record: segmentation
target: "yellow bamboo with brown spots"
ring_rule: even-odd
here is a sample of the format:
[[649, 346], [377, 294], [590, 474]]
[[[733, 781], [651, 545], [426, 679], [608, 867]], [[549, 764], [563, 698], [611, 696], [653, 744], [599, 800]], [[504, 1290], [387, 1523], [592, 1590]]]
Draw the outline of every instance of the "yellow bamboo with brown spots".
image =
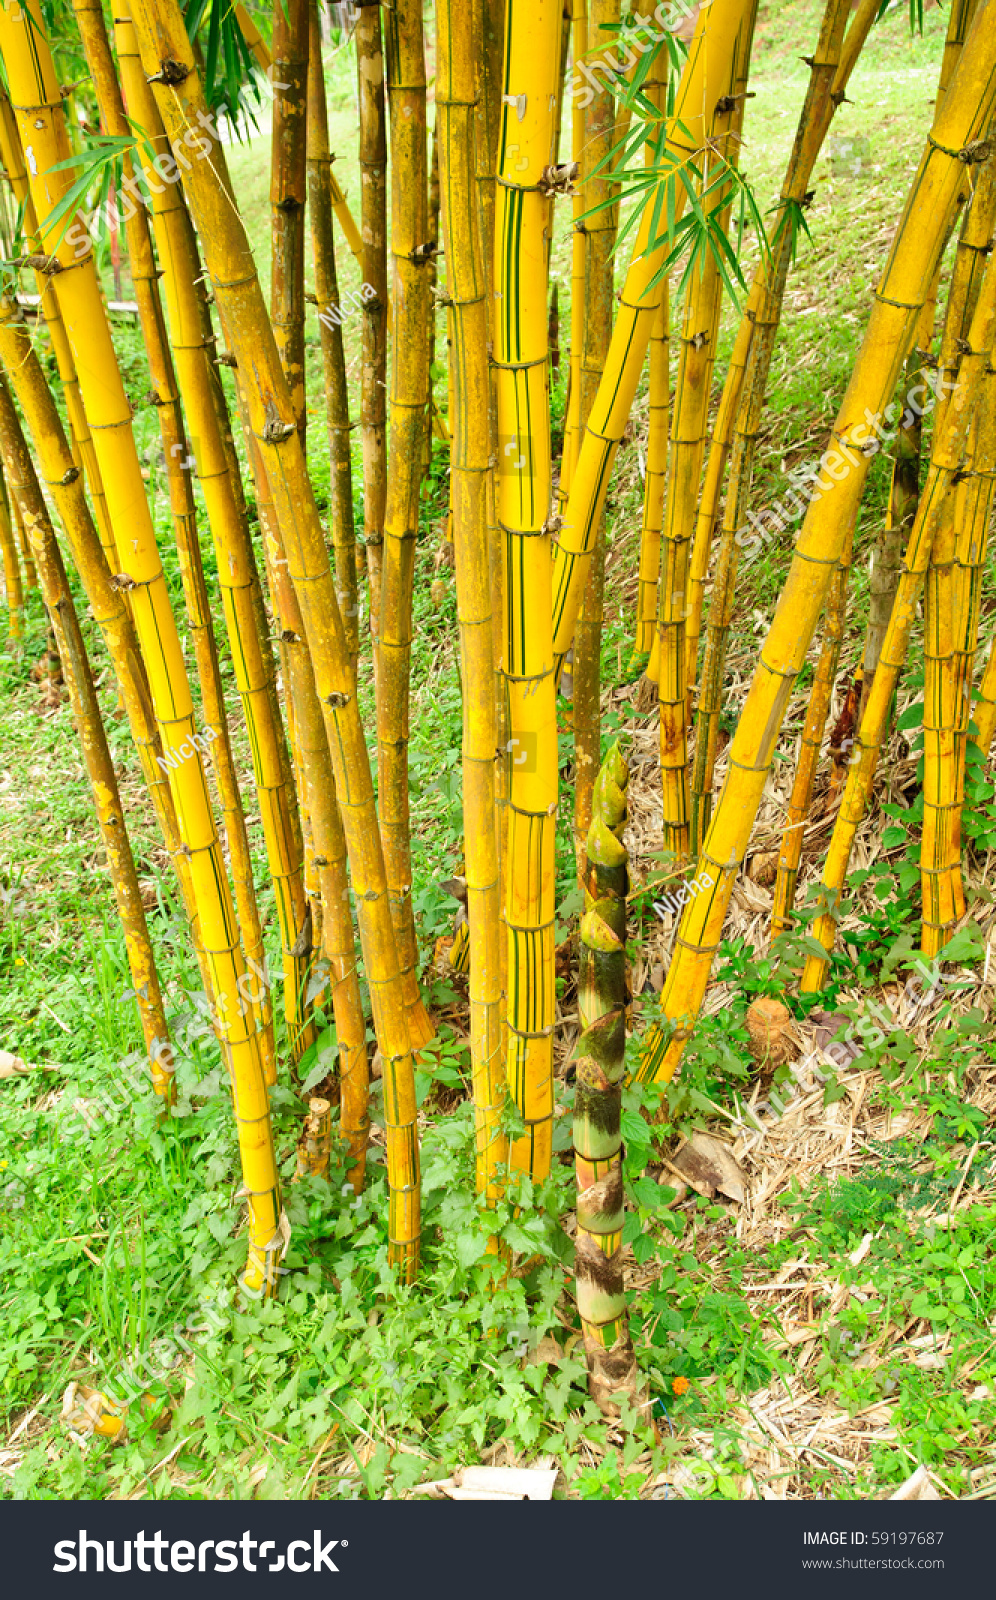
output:
[[281, 85], [272, 102], [270, 209], [271, 264], [271, 319], [303, 445], [306, 438], [306, 412], [304, 335], [304, 230], [307, 183], [306, 156], [309, 40], [309, 13], [313, 8], [312, 0], [274, 0], [272, 40], [273, 80]]
[[364, 303], [361, 380], [361, 443], [362, 447], [365, 561], [369, 587], [369, 621], [376, 673], [380, 620], [380, 596], [387, 486], [387, 450], [386, 429], [388, 289], [387, 246], [387, 151], [385, 117], [384, 60], [379, 7], [362, 7], [355, 25], [359, 114], [359, 160], [361, 179], [361, 232], [363, 244], [362, 281], [374, 290], [373, 297]]
[[55, 637], [80, 742], [125, 943], [126, 954], [157, 1094], [169, 1105], [174, 1090], [171, 1075], [163, 1063], [168, 1054], [169, 1038], [157, 971], [113, 763], [76, 610], [62, 558], [7, 383], [0, 374], [0, 453], [12, 493], [19, 501], [36, 564], [42, 597]]
[[435, 106], [443, 239], [452, 322], [451, 495], [463, 696], [464, 849], [469, 929], [470, 1034], [476, 1142], [476, 1189], [493, 1202], [500, 1193], [498, 1170], [507, 1159], [507, 1143], [502, 1125], [505, 1089], [501, 1020], [500, 893], [495, 807], [496, 742], [492, 597], [485, 501], [490, 469], [486, 278], [478, 211], [474, 129], [475, 63], [484, 44], [477, 30], [480, 12], [458, 0], [437, 0]]
[[870, 460], [861, 452], [869, 434], [863, 411], [883, 412], [904, 363], [946, 234], [948, 213], [956, 206], [964, 165], [959, 152], [970, 149], [989, 122], [996, 94], [996, 0], [984, 0], [946, 101], [931, 130], [874, 302], [866, 332], [833, 431], [834, 443], [847, 451], [846, 459], [834, 450], [835, 471], [847, 463], [849, 471], [811, 503], [797, 541], [790, 568], [730, 749], [729, 772], [699, 859], [717, 881], [708, 893], [697, 894], [684, 911], [662, 999], [662, 1039], [640, 1066], [639, 1077], [669, 1078], [676, 1068], [701, 1005], [738, 867], [744, 857], [795, 678], [804, 662], [842, 548], [847, 526], [860, 500]]
[[389, 402], [390, 432], [382, 571], [377, 676], [378, 804], [393, 923], [412, 1050], [419, 1051], [435, 1031], [421, 998], [418, 981], [418, 955], [412, 903], [412, 875], [408, 777], [409, 702], [414, 580], [425, 431], [428, 423], [430, 294], [425, 59], [421, 0], [400, 0], [385, 14], [384, 31], [391, 153], [392, 354]]
[[[358, 910], [365, 968], [383, 1062], [388, 1179], [390, 1189], [389, 1256], [410, 1279], [417, 1270], [420, 1228], [420, 1189], [414, 1075], [368, 756], [359, 714], [356, 687], [334, 591], [325, 541], [245, 229], [231, 194], [207, 159], [197, 162], [184, 181], [194, 221], [203, 244], [207, 270], [244, 386], [250, 425], [263, 459], [288, 572], [298, 597], [331, 754]], [[177, 0], [130, 0], [146, 74], [154, 82], [158, 104], [173, 144], [209, 118]]]
[[183, 845], [187, 850], [203, 946], [211, 978], [210, 991], [221, 1013], [216, 1025], [231, 1075], [235, 1113], [250, 1220], [245, 1286], [253, 1292], [274, 1292], [278, 1259], [284, 1244], [280, 1193], [258, 1035], [239, 1000], [239, 981], [245, 975], [232, 902], [203, 768], [186, 744], [194, 729], [193, 707], [180, 642], [169, 601], [132, 432], [131, 412], [118, 370], [88, 241], [79, 222], [64, 230], [49, 223], [51, 213], [73, 182], [70, 171], [53, 169], [70, 154], [61, 96], [37, 0], [16, 6], [6, 0], [0, 13], [0, 47], [21, 135], [43, 246], [53, 251], [60, 270], [53, 274], [53, 286], [75, 358], [81, 391], [92, 431], [121, 565], [118, 581], [129, 588], [132, 613], [145, 660], [166, 759], [178, 759], [169, 774]]

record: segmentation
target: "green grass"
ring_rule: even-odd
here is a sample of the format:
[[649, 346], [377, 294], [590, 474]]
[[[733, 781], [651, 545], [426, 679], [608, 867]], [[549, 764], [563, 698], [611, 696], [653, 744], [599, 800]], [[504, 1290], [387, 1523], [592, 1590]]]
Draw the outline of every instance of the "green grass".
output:
[[[2, 1492], [22, 1496], [384, 1496], [478, 1459], [555, 1457], [568, 1493], [585, 1498], [673, 1493], [725, 1497], [780, 1487], [758, 1454], [749, 1404], [794, 1384], [848, 1419], [887, 1404], [893, 1437], [867, 1440], [845, 1459], [815, 1442], [789, 1492], [861, 1497], [889, 1491], [923, 1460], [954, 1493], [976, 1492], [992, 1455], [991, 1398], [972, 1396], [994, 1383], [991, 1090], [993, 1052], [954, 1014], [927, 1045], [897, 1033], [864, 1062], [868, 1113], [917, 1119], [918, 1140], [873, 1142], [842, 1181], [816, 1171], [785, 1187], [753, 1233], [725, 1201], [677, 1196], [663, 1159], [680, 1131], [742, 1115], [751, 1090], [744, 1017], [755, 993], [790, 993], [790, 979], [731, 942], [718, 972], [726, 1000], [699, 1028], [677, 1081], [648, 1099], [662, 1110], [655, 1144], [635, 1090], [626, 1104], [633, 1329], [660, 1425], [610, 1428], [587, 1399], [571, 1276], [570, 1079], [558, 1077], [554, 1177], [501, 1227], [529, 1271], [492, 1292], [474, 1191], [465, 1002], [460, 986], [431, 980], [442, 1027], [439, 1067], [422, 1075], [426, 1265], [418, 1288], [399, 1290], [387, 1270], [382, 1137], [376, 1136], [363, 1200], [343, 1194], [343, 1175], [291, 1184], [302, 1100], [285, 1066], [273, 1100], [277, 1146], [294, 1236], [280, 1302], [237, 1306], [232, 1291], [243, 1253], [237, 1148], [217, 1044], [204, 1038], [181, 1069], [178, 1116], [160, 1125], [148, 1095], [134, 1094], [113, 1118], [100, 1115], [100, 1096], [142, 1041], [68, 707], [46, 708], [29, 670], [45, 644], [44, 616], [32, 593], [24, 653], [0, 652], [0, 992], [1, 1044], [40, 1068], [0, 1083], [0, 1310], [5, 1328], [0, 1383], [9, 1446], [0, 1445]], [[926, 125], [946, 18], [932, 10], [923, 41], [909, 41], [904, 16], [891, 17], [873, 35], [840, 124], [869, 153], [870, 171], [852, 172], [836, 131], [824, 158], [776, 353], [753, 503], [778, 497], [783, 467], [817, 457], [843, 390]], [[422, 952], [452, 927], [453, 907], [440, 882], [461, 869], [460, 700], [453, 572], [435, 561], [448, 481], [439, 449], [426, 485], [416, 584], [410, 757], [415, 911]], [[801, 101], [818, 8], [803, 2], [762, 9], [743, 163], [765, 209], [774, 202]], [[85, 622], [141, 878], [159, 896], [150, 921], [173, 1022], [193, 1010], [199, 979], [94, 626]], [[610, 553], [603, 668], [608, 690], [627, 680], [641, 492], [634, 447], [622, 450], [610, 500]], [[147, 1360], [149, 1403], [131, 1408], [124, 1444], [74, 1440], [58, 1422], [63, 1392], [72, 1380], [110, 1392], [139, 1357]], [[257, 141], [231, 153], [233, 174], [265, 289], [269, 282], [267, 148]], [[359, 191], [352, 68], [345, 52], [328, 64], [336, 168], [355, 210]], [[787, 1300], [764, 1286], [805, 1253], [812, 1268], [815, 1337], [799, 1346], [786, 1339]], [[152, 452], [156, 431], [138, 335], [122, 325], [118, 339], [140, 447]], [[321, 503], [329, 479], [315, 313], [309, 316], [309, 459]], [[769, 612], [789, 556], [777, 543], [746, 569], [743, 617]], [[870, 988], [910, 912], [893, 893], [855, 968]], [[566, 350], [570, 300], [568, 207], [558, 206], [552, 256]], [[250, 784], [245, 791], [264, 924], [275, 955], [274, 915]], [[887, 475], [877, 462], [864, 500], [856, 571], [882, 514]], [[571, 926], [570, 791], [565, 783], [559, 834], [561, 918]], [[162, 482], [152, 477], [166, 569], [179, 615], [182, 604]], [[358, 389], [359, 325], [346, 323], [347, 363]], [[367, 727], [373, 724], [372, 674], [364, 656], [360, 687]], [[853, 658], [863, 627], [862, 577], [847, 642]], [[726, 308], [717, 374], [721, 378], [736, 319]], [[913, 1329], [925, 1329], [934, 1364], [917, 1365]], [[250, 771], [242, 720], [232, 717], [238, 763]], [[562, 419], [566, 361], [553, 393], [555, 427]], [[842, 954], [831, 998], [855, 980]], [[356, 288], [359, 274], [342, 249], [341, 284]], [[209, 589], [219, 601], [213, 557], [204, 540]], [[220, 639], [223, 675], [232, 689], [230, 654]], [[827, 1116], [848, 1089], [829, 1085]], [[360, 513], [359, 442], [353, 486]]]

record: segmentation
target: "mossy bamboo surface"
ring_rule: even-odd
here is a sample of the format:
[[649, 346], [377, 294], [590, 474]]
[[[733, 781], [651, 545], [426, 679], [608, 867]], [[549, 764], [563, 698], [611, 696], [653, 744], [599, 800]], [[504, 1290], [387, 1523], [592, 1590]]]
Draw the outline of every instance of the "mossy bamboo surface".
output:
[[[204, 498], [217, 561], [218, 577], [237, 686], [248, 731], [269, 871], [274, 888], [281, 941], [286, 1019], [293, 1053], [299, 1057], [315, 1037], [303, 1000], [310, 949], [305, 929], [306, 905], [303, 882], [301, 843], [296, 830], [284, 753], [284, 734], [272, 688], [273, 664], [268, 642], [261, 637], [255, 597], [258, 581], [244, 508], [236, 494], [212, 390], [209, 352], [205, 346], [198, 293], [199, 263], [192, 253], [191, 230], [179, 184], [156, 183], [156, 170], [141, 163], [152, 197], [152, 211], [177, 378], [191, 432], [194, 462]], [[119, 16], [116, 25], [116, 41], [122, 77], [130, 106], [158, 160], [173, 160], [155, 99], [144, 77], [132, 23]], [[252, 943], [253, 925], [240, 894], [238, 901], [244, 936]], [[267, 1080], [275, 1081], [275, 1065]]]
[[339, 1054], [340, 1130], [346, 1145], [348, 1176], [356, 1194], [362, 1192], [370, 1124], [368, 1096], [369, 1077], [365, 1022], [359, 979], [347, 870], [346, 845], [327, 736], [298, 598], [288, 573], [266, 472], [258, 444], [249, 429], [245, 430], [255, 484], [274, 613], [279, 631], [295, 757], [304, 815], [312, 838], [311, 858], [317, 882], [309, 888], [315, 945], [330, 964], [333, 1008]]
[[250, 1291], [273, 1292], [284, 1241], [280, 1195], [258, 1033], [236, 1000], [244, 970], [232, 902], [203, 767], [186, 743], [195, 730], [193, 708], [179, 637], [169, 601], [132, 432], [131, 409], [123, 390], [90, 249], [75, 256], [72, 235], [79, 230], [51, 226], [47, 219], [73, 182], [70, 170], [53, 170], [70, 155], [61, 96], [36, 0], [0, 11], [0, 42], [44, 245], [54, 252], [61, 270], [53, 273], [53, 285], [76, 362], [81, 392], [90, 422], [122, 569], [117, 580], [129, 588], [131, 607], [146, 666], [166, 759], [180, 757], [169, 775], [183, 846], [187, 849], [203, 945], [211, 977], [210, 992], [223, 1013], [218, 1026], [230, 1072], [250, 1224], [245, 1285]]
[[[212, 756], [222, 810], [240, 928], [246, 957], [259, 966], [265, 957], [244, 813], [231, 747], [224, 696], [198, 536], [189, 449], [166, 331], [148, 222], [143, 208], [132, 203], [125, 215], [125, 230], [132, 278], [160, 430], [181, 576], [201, 695], [204, 726], [211, 734]], [[99, 0], [73, 0], [73, 6], [105, 133], [124, 138], [131, 132], [115, 73]], [[265, 989], [257, 1011], [267, 1084], [277, 1082], [269, 989]], [[133, 178], [131, 158], [125, 156], [125, 177]]]
[[637, 1075], [669, 1078], [676, 1068], [702, 1001], [737, 870], [745, 855], [793, 684], [805, 658], [852, 518], [862, 494], [870, 459], [862, 453], [869, 434], [863, 410], [881, 414], [889, 401], [916, 332], [916, 325], [945, 239], [949, 213], [956, 205], [964, 167], [960, 153], [974, 144], [988, 124], [996, 94], [996, 0], [984, 0], [941, 114], [936, 118], [874, 299], [865, 336], [833, 430], [835, 471], [849, 463], [849, 471], [810, 504], [797, 541], [790, 567], [730, 749], [729, 772], [699, 859], [718, 880], [709, 892], [696, 895], [684, 912], [662, 998], [663, 1026], [662, 1048], [649, 1049]]
[[555, 907], [555, 841], [558, 776], [558, 755], [551, 622], [551, 573], [549, 517], [552, 486], [548, 381], [548, 331], [547, 308], [549, 199], [542, 173], [553, 163], [561, 21], [560, 0], [508, 0], [505, 18], [504, 73], [497, 169], [494, 353], [498, 387], [498, 521], [503, 547], [503, 658], [511, 750], [505, 912], [508, 935], [508, 1087], [525, 1129], [510, 1142], [510, 1165], [540, 1179], [548, 1174], [552, 1152]]
[[[767, 293], [772, 266], [768, 255], [761, 254], [735, 338], [713, 429], [689, 564], [685, 652], [688, 717], [698, 688], [698, 659], [704, 599], [704, 588], [721, 494], [762, 297]], [[789, 197], [804, 205], [812, 170], [838, 107], [844, 102], [846, 86], [880, 8], [880, 0], [860, 0], [847, 32], [828, 96], [813, 97], [811, 81], [782, 190], [782, 212]], [[814, 105], [820, 121], [812, 121]]]
[[[614, 252], [618, 215], [618, 207], [603, 205], [618, 191], [603, 170], [617, 141], [615, 98], [601, 87], [584, 110], [584, 139], [580, 177], [585, 210], [603, 206], [585, 222], [583, 303], [578, 430], [586, 425], [599, 388], [612, 333], [614, 297]], [[604, 509], [595, 528], [595, 548], [577, 621], [573, 649], [572, 700], [575, 764], [574, 797], [574, 834], [579, 876], [583, 876], [584, 859], [595, 781], [601, 765], [601, 654], [604, 600], [605, 546]], [[587, 50], [605, 43], [605, 29], [619, 26], [620, 0], [587, 0]]]
[[127, 959], [152, 1070], [155, 1093], [169, 1105], [173, 1091], [172, 1075], [163, 1062], [168, 1056], [169, 1038], [156, 965], [112, 759], [76, 610], [57, 541], [6, 380], [0, 375], [0, 451], [11, 492], [19, 501], [35, 560], [41, 593], [55, 636], [81, 746], [124, 939]]
[[[384, 1067], [384, 1098], [389, 1189], [389, 1255], [409, 1279], [417, 1270], [420, 1227], [419, 1172], [414, 1075], [368, 756], [360, 720], [355, 681], [335, 596], [323, 532], [245, 229], [232, 197], [207, 159], [197, 162], [184, 180], [194, 221], [203, 244], [207, 269], [244, 386], [251, 429], [260, 449], [270, 487], [282, 551], [299, 603], [331, 754], [359, 916], [365, 968]], [[157, 100], [172, 142], [183, 138], [186, 130], [207, 120], [207, 111], [177, 0], [131, 0], [145, 71], [155, 82]]]
[[[581, 444], [556, 553], [553, 583], [553, 647], [557, 673], [571, 643], [614, 459], [630, 413], [662, 293], [662, 281], [650, 288], [662, 258], [663, 246], [648, 250], [654, 205], [646, 205], [620, 298], [603, 377]], [[699, 149], [713, 108], [730, 81], [734, 59], [744, 42], [741, 31], [751, 0], [716, 0], [700, 12], [676, 95], [674, 116], [667, 121], [662, 145], [676, 162], [689, 162]], [[680, 217], [686, 198], [685, 185], [676, 183], [675, 221]]]
[[[889, 709], [906, 656], [914, 618], [936, 536], [953, 515], [952, 492], [956, 474], [961, 472], [973, 414], [982, 416], [993, 375], [988, 369], [996, 328], [996, 271], [990, 262], [969, 335], [970, 352], [963, 357], [960, 388], [951, 398], [943, 425], [934, 434], [930, 464], [904, 560], [904, 567], [873, 686], [862, 715], [846, 784], [823, 871], [821, 889], [825, 910], [813, 925], [812, 933], [828, 953], [826, 961], [810, 955], [803, 973], [802, 991], [815, 993], [823, 984], [836, 936], [836, 908], [846, 876], [856, 830], [866, 810], [880, 748], [887, 733]], [[956, 92], [964, 75], [959, 67], [940, 118], [941, 128], [933, 137], [940, 146], [945, 124], [955, 120]], [[970, 73], [973, 62], [967, 50], [961, 63]], [[982, 8], [977, 21], [985, 23], [986, 15]]]
[[[706, 439], [711, 383], [719, 332], [723, 284], [716, 257], [710, 252], [689, 278], [682, 320], [679, 363], [672, 414], [658, 591], [657, 631], [658, 635], [657, 672], [664, 850], [681, 863], [693, 846], [688, 777], [688, 729], [685, 675], [685, 621], [688, 565]], [[738, 49], [733, 77], [715, 109], [707, 134], [713, 148], [704, 160], [704, 186], [710, 184], [716, 154], [732, 167], [738, 167], [756, 4], [745, 13], [742, 49]], [[732, 190], [727, 188], [717, 224], [726, 235], [732, 206]]]
[[437, 0], [435, 105], [443, 238], [451, 312], [454, 403], [451, 413], [451, 495], [463, 696], [463, 776], [464, 846], [469, 934], [470, 1035], [476, 1138], [477, 1191], [493, 1201], [500, 1192], [498, 1170], [507, 1160], [507, 1143], [502, 1125], [505, 1090], [501, 1021], [501, 943], [499, 863], [495, 815], [496, 738], [491, 577], [486, 521], [490, 450], [486, 282], [475, 169], [475, 63], [484, 44], [475, 28], [481, 14], [459, 0]]
[[0, 297], [0, 356], [32, 437], [43, 483], [57, 510], [92, 613], [104, 639], [139, 760], [168, 854], [174, 867], [206, 987], [210, 984], [200, 944], [198, 920], [187, 857], [183, 854], [176, 815], [154, 714], [138, 641], [122, 590], [114, 585], [88, 505], [79, 468], [75, 465], [57, 406], [19, 310], [12, 301]]
[[378, 806], [403, 993], [412, 1048], [418, 1051], [435, 1033], [418, 991], [418, 957], [413, 908], [408, 766], [409, 704], [414, 579], [425, 432], [428, 424], [430, 296], [425, 58], [421, 0], [398, 0], [385, 17], [385, 50], [390, 121], [391, 170], [392, 352], [389, 405], [390, 437], [384, 531], [377, 678]]
[[306, 435], [304, 303], [307, 106], [308, 92], [309, 12], [314, 8], [310, 0], [273, 0], [272, 67], [274, 81], [281, 84], [272, 101], [271, 173], [270, 186], [271, 281], [271, 319], [303, 445]]
[[361, 382], [361, 437], [363, 468], [364, 539], [369, 593], [369, 620], [376, 672], [379, 635], [381, 573], [387, 486], [387, 452], [386, 429], [388, 293], [387, 243], [387, 150], [385, 116], [384, 66], [380, 10], [376, 5], [361, 8], [355, 27], [359, 112], [359, 159], [361, 178], [361, 229], [363, 245], [362, 280], [374, 290], [374, 296], [364, 303]]
[[6, 487], [0, 472], [0, 555], [3, 563], [5, 594], [8, 611], [8, 638], [18, 644], [24, 637], [24, 592], [21, 573], [21, 565]]
[[[116, 557], [110, 520], [96, 453], [87, 421], [69, 341], [49, 277], [40, 271], [34, 273], [41, 312], [50, 333], [69, 423], [74, 461], [84, 469], [89, 486], [101, 542], [111, 570], [116, 570]], [[40, 253], [42, 248], [35, 208], [26, 172], [18, 129], [12, 108], [5, 95], [0, 95], [0, 156], [18, 206], [23, 208], [23, 225], [29, 248]]]
[[341, 322], [327, 314], [340, 303], [331, 216], [333, 208], [331, 163], [326, 94], [317, 8], [312, 7], [308, 78], [308, 197], [316, 298], [319, 309], [319, 323], [323, 363], [329, 455], [330, 500], [329, 513], [335, 558], [335, 586], [350, 654], [355, 668], [359, 651], [357, 578], [348, 389]]
[[627, 764], [614, 744], [598, 776], [586, 849], [585, 909], [581, 924], [582, 946], [578, 990], [581, 1033], [576, 1046], [576, 1089], [573, 1124], [577, 1194], [576, 1270], [577, 1294], [592, 1396], [604, 1412], [617, 1412], [620, 1394], [636, 1395], [639, 1373], [627, 1320], [622, 1258], [624, 1207], [621, 1126], [622, 1090], [625, 1072], [627, 851], [621, 837], [626, 823]]

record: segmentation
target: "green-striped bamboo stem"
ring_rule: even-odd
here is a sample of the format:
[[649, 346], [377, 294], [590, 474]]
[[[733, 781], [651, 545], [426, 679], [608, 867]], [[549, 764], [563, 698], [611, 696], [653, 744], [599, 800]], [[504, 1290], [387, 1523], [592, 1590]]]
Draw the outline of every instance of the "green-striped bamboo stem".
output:
[[578, 1301], [592, 1396], [603, 1411], [617, 1415], [622, 1394], [635, 1398], [640, 1380], [627, 1320], [622, 1258], [624, 1203], [622, 1172], [621, 1105], [625, 1066], [626, 1010], [626, 955], [627, 851], [622, 839], [626, 818], [627, 766], [616, 743], [611, 749], [597, 779], [586, 849], [585, 909], [581, 924], [582, 947], [578, 991], [581, 1033], [576, 1046], [576, 1090], [573, 1125], [577, 1190], [576, 1272]]

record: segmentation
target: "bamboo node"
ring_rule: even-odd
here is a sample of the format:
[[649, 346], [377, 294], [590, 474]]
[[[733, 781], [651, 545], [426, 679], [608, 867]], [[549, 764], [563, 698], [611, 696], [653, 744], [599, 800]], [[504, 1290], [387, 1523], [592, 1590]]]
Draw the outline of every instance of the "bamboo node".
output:
[[151, 84], [160, 83], [171, 86], [175, 86], [183, 83], [189, 75], [190, 69], [181, 62], [168, 58], [161, 63], [159, 73], [148, 76], [146, 81]]
[[112, 576], [111, 581], [112, 587], [121, 590], [130, 590], [137, 587], [136, 580], [124, 573], [120, 573]]
[[538, 192], [548, 195], [557, 195], [572, 196], [575, 192], [573, 185], [579, 174], [579, 164], [575, 162], [561, 165], [549, 165], [543, 168], [536, 188]]
[[67, 487], [76, 481], [80, 476], [80, 472], [78, 468], [74, 466], [70, 466], [65, 473], [60, 481], [62, 486]]
[[238, 367], [238, 363], [236, 357], [231, 352], [223, 351], [217, 354], [214, 362], [218, 365], [234, 369]]
[[348, 704], [350, 699], [349, 695], [339, 692], [335, 692], [326, 697], [326, 703], [334, 710], [340, 710], [345, 708]]
[[427, 264], [442, 253], [432, 241], [428, 241], [413, 248], [405, 258], [417, 265]]

